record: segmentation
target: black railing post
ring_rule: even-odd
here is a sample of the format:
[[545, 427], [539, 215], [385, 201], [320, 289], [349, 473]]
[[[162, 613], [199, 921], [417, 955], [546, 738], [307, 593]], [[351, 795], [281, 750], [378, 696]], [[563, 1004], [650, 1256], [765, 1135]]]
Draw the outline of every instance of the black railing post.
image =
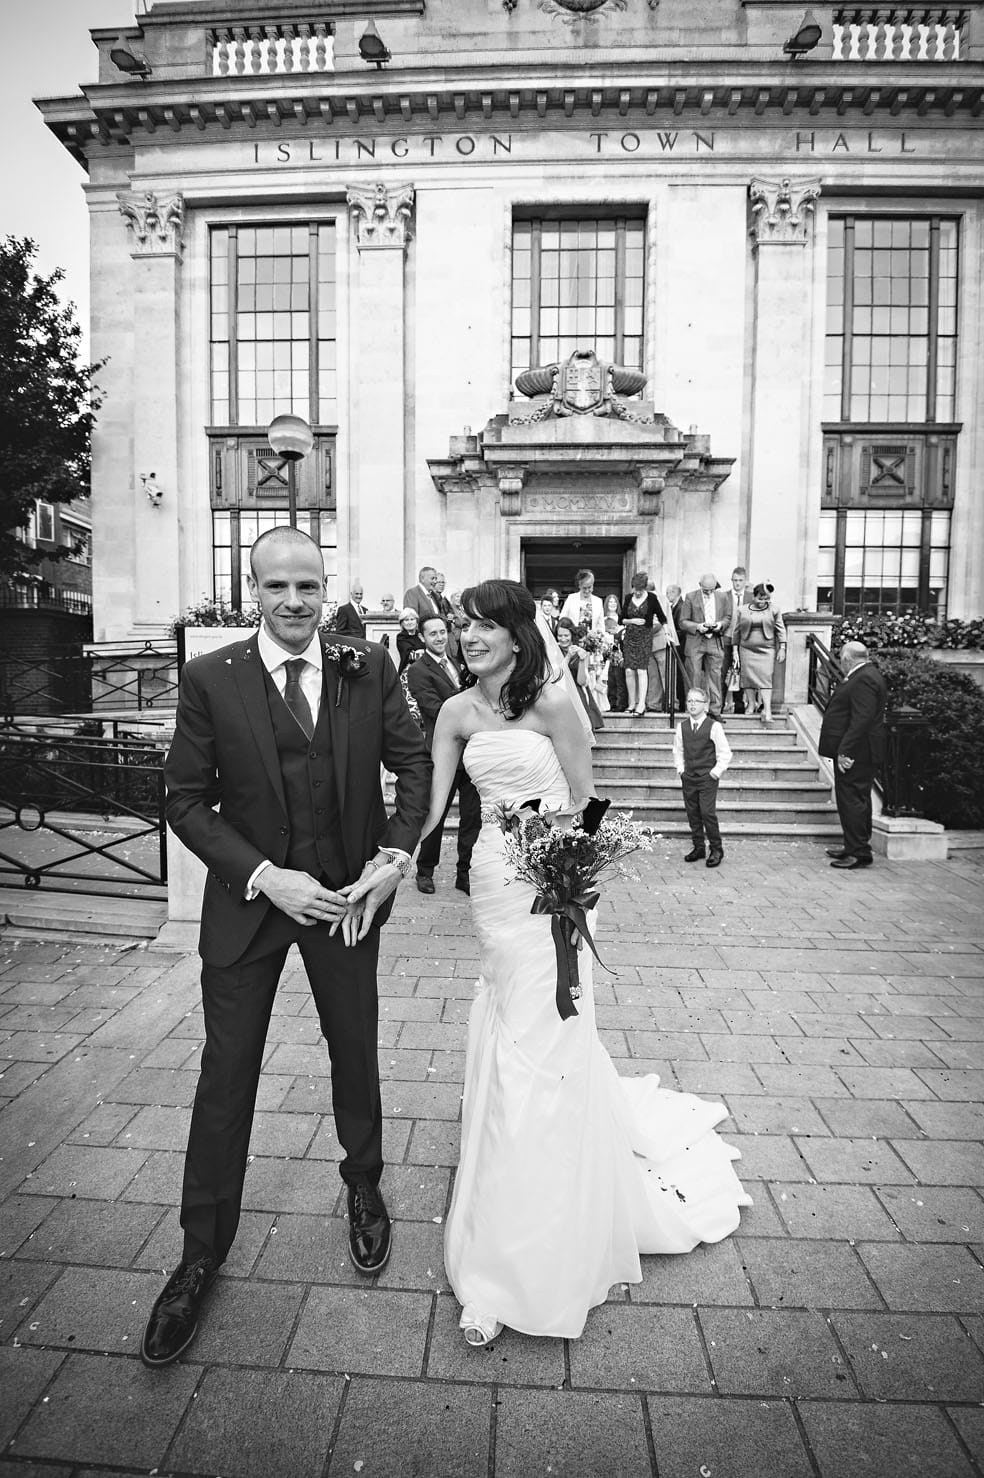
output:
[[923, 814], [922, 799], [924, 787], [926, 741], [930, 723], [919, 711], [907, 704], [886, 711], [885, 722], [885, 749], [883, 783], [883, 813], [890, 817], [908, 816], [920, 818]]

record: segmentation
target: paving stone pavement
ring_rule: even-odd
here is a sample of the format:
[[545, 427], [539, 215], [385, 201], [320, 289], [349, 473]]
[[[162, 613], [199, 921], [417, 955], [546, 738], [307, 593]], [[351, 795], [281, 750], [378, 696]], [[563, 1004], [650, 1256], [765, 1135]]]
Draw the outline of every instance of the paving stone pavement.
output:
[[606, 894], [599, 927], [598, 1023], [622, 1073], [659, 1072], [665, 1083], [724, 1100], [753, 1204], [733, 1239], [680, 1258], [645, 1257], [641, 1285], [615, 1287], [578, 1341], [536, 1340], [508, 1332], [482, 1352], [462, 1346], [440, 1246], [456, 1161], [466, 1019], [478, 963], [466, 903], [444, 867], [433, 899], [405, 887], [382, 940], [380, 1050], [389, 1162], [383, 1185], [397, 1224], [391, 1265], [368, 1283], [349, 1267], [325, 1054], [298, 958], [289, 961], [271, 1026], [239, 1239], [206, 1308], [198, 1340], [177, 1366], [150, 1373], [137, 1357], [147, 1311], [180, 1247], [175, 1207], [201, 1038], [197, 956], [143, 943], [55, 935], [0, 938], [0, 1478], [87, 1478], [144, 1473], [252, 1478], [403, 1478], [526, 1478], [532, 1474], [630, 1478], [967, 1478], [984, 1470], [984, 854], [963, 851], [946, 863], [881, 863], [863, 873], [832, 872], [816, 843], [735, 843], [718, 872], [681, 865], [682, 844], [663, 841]]

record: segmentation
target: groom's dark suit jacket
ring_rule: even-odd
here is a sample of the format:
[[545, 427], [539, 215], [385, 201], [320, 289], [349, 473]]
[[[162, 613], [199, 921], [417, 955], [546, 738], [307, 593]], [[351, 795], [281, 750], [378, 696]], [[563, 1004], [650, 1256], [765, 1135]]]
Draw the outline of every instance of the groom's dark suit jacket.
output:
[[[285, 866], [290, 846], [289, 818], [263, 663], [255, 637], [191, 660], [183, 670], [175, 734], [165, 766], [168, 822], [175, 833], [207, 866], [199, 949], [205, 963], [228, 966], [243, 955], [272, 905], [263, 895], [248, 903], [243, 896], [249, 879], [261, 860]], [[413, 852], [428, 808], [431, 766], [420, 732], [409, 713], [392, 661], [380, 646], [350, 638], [344, 644], [362, 653], [366, 663], [361, 673], [339, 676], [338, 666], [325, 655], [322, 712], [330, 741], [330, 761], [338, 797], [340, 840], [348, 882], [354, 881], [381, 844]], [[395, 813], [387, 819], [380, 783], [381, 765], [397, 775]], [[390, 899], [375, 918], [383, 924], [392, 904]], [[336, 645], [330, 635], [321, 641], [326, 654]], [[313, 764], [324, 761], [312, 750]]]

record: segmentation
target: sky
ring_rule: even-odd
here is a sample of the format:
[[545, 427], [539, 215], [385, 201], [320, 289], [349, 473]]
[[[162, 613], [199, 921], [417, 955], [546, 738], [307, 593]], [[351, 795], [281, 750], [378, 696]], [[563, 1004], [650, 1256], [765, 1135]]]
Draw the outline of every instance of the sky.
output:
[[36, 269], [45, 276], [60, 266], [66, 275], [58, 290], [62, 302], [74, 301], [82, 328], [88, 335], [88, 218], [83, 192], [86, 173], [47, 128], [33, 98], [78, 95], [83, 84], [97, 80], [97, 54], [89, 35], [91, 29], [132, 25], [136, 0], [0, 0], [0, 38], [7, 61], [0, 104], [0, 236], [30, 237], [38, 243]]

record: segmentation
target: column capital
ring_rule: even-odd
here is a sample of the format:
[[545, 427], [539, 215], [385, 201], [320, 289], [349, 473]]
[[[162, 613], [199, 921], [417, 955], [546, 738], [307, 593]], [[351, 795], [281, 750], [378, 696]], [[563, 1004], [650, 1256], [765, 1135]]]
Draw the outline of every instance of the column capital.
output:
[[184, 217], [184, 198], [179, 192], [160, 198], [151, 191], [134, 192], [121, 191], [116, 193], [120, 211], [132, 236], [131, 254], [134, 258], [152, 256], [169, 256], [180, 257], [183, 247]]
[[766, 245], [805, 245], [808, 239], [809, 227], [821, 189], [820, 179], [793, 181], [786, 177], [776, 182], [754, 177], [749, 184], [749, 194], [751, 221], [750, 230], [754, 248]]
[[387, 186], [381, 183], [347, 186], [346, 198], [356, 230], [356, 240], [359, 250], [390, 248], [404, 249], [412, 238], [415, 191], [413, 184], [401, 186]]

